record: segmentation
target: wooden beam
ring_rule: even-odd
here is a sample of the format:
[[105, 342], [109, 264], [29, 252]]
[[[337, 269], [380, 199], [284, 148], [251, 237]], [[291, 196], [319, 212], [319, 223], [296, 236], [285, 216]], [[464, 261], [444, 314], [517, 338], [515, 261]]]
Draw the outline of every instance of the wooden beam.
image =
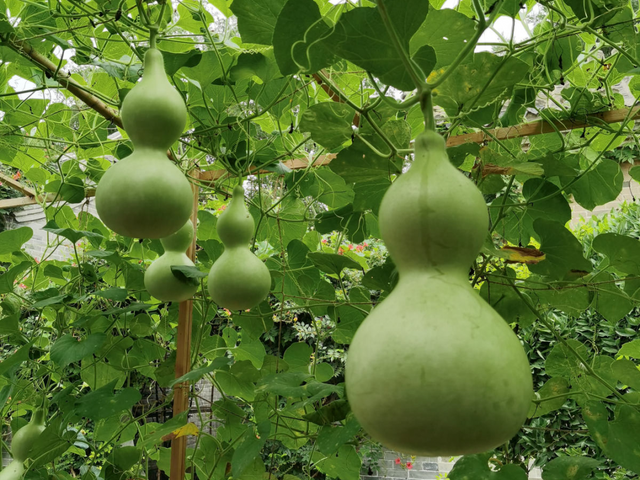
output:
[[[176, 346], [175, 378], [181, 377], [191, 370], [191, 349], [193, 306], [192, 299], [179, 303], [178, 332]], [[187, 436], [172, 439], [171, 450], [170, 480], [185, 480]], [[173, 412], [174, 417], [189, 409], [189, 381], [174, 385]], [[194, 227], [194, 233], [191, 245], [186, 253], [191, 260], [195, 261], [197, 222], [197, 216], [199, 204], [199, 187], [192, 183], [193, 197], [193, 207], [191, 219]], [[199, 173], [196, 169], [190, 174], [197, 179]]]
[[640, 107], [634, 107], [630, 109], [620, 109], [591, 114], [588, 114], [579, 119], [574, 119], [558, 120], [551, 123], [544, 120], [488, 130], [487, 133], [483, 132], [476, 132], [454, 136], [447, 139], [447, 147], [456, 146], [468, 143], [481, 143], [496, 140], [504, 140], [528, 136], [538, 135], [560, 131], [565, 131], [597, 125], [603, 122], [608, 124], [621, 122], [627, 119], [632, 120], [640, 117]]
[[[200, 171], [199, 179], [202, 184], [211, 184], [228, 174], [227, 170], [219, 169], [221, 170]], [[284, 161], [283, 164], [293, 170], [298, 170], [307, 168], [309, 164], [308, 160], [304, 159], [294, 159], [292, 160]], [[335, 154], [327, 154], [319, 157], [314, 163], [316, 167], [328, 165], [336, 156]], [[258, 170], [256, 167], [250, 170], [252, 174], [261, 173], [269, 174], [274, 172], [266, 170]]]
[[[43, 203], [51, 203], [57, 201], [63, 201], [53, 193], [50, 193], [46, 195], [41, 195], [36, 198], [35, 196], [22, 197], [12, 198], [0, 200], [0, 210], [4, 209], [13, 208], [36, 204]], [[85, 188], [85, 198], [95, 197], [95, 188]]]
[[27, 196], [35, 197], [37, 192], [29, 187], [22, 184], [13, 178], [7, 175], [0, 173], [0, 180], [4, 183], [8, 184], [12, 188], [22, 193]]

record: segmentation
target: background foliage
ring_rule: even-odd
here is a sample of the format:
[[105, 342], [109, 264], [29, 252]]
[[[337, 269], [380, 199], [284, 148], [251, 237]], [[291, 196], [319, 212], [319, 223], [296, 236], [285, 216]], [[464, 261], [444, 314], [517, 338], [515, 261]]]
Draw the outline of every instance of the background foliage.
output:
[[[636, 476], [640, 469], [639, 359], [638, 320], [640, 249], [637, 206], [572, 232], [570, 199], [589, 210], [615, 199], [624, 187], [620, 162], [634, 160], [638, 144], [632, 115], [613, 125], [586, 115], [631, 106], [618, 91], [623, 84], [637, 97], [640, 36], [637, 30], [638, 4], [621, 0], [553, 1], [465, 0], [445, 6], [441, 0], [330, 2], [323, 0], [185, 0], [168, 5], [130, 0], [0, 0], [0, 159], [5, 173], [62, 202], [44, 203], [50, 246], [42, 259], [33, 258], [22, 249], [33, 233], [26, 227], [1, 232], [0, 404], [5, 425], [15, 430], [43, 400], [49, 406], [48, 427], [33, 449], [28, 478], [138, 478], [169, 470], [168, 434], [192, 434], [197, 441], [188, 451], [188, 476], [213, 479], [323, 477], [354, 480], [381, 455], [350, 414], [343, 387], [344, 359], [354, 333], [370, 309], [393, 289], [398, 275], [379, 238], [377, 212], [384, 192], [411, 159], [411, 140], [423, 129], [423, 115], [415, 80], [430, 82], [438, 127], [447, 138], [475, 131], [487, 132], [488, 142], [449, 148], [450, 159], [484, 192], [492, 219], [485, 247], [470, 271], [470, 281], [515, 329], [529, 352], [538, 392], [522, 432], [501, 449], [460, 459], [450, 477], [524, 479], [531, 465], [542, 465], [545, 479]], [[255, 250], [272, 272], [270, 299], [248, 312], [228, 312], [211, 303], [201, 289], [194, 301], [193, 370], [184, 381], [207, 380], [223, 395], [207, 410], [197, 388], [192, 391], [200, 427], [197, 433], [184, 414], [170, 418], [176, 342], [177, 305], [160, 304], [144, 292], [143, 269], [163, 251], [160, 242], [117, 237], [85, 209], [77, 216], [69, 205], [83, 203], [109, 165], [131, 153], [132, 145], [114, 117], [123, 98], [140, 77], [149, 32], [141, 11], [161, 25], [158, 43], [170, 78], [189, 108], [189, 128], [171, 151], [182, 169], [201, 189], [198, 217], [198, 268], [205, 273], [222, 251], [215, 224], [237, 179], [244, 180], [256, 225]], [[499, 141], [486, 129], [515, 126], [532, 115], [548, 120], [587, 121], [586, 128]], [[482, 34], [505, 22], [514, 28], [495, 42], [478, 43]], [[53, 255], [63, 240], [73, 245], [73, 257], [58, 261]], [[307, 167], [293, 170], [282, 162], [298, 158]], [[518, 257], [504, 246], [531, 247]], [[193, 174], [194, 167], [207, 173], [212, 182]], [[329, 166], [314, 167], [314, 161], [331, 159]], [[514, 41], [516, 27], [527, 39]]]

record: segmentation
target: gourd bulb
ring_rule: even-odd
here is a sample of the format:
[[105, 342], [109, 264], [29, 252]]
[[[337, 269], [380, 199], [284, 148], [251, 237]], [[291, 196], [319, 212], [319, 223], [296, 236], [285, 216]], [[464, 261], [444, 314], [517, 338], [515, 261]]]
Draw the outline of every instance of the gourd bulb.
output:
[[469, 285], [468, 268], [478, 254], [487, 232], [488, 218], [485, 202], [479, 190], [448, 161], [443, 138], [434, 132], [424, 131], [415, 140], [415, 160], [409, 171], [395, 181], [384, 196], [379, 213], [381, 235], [399, 272], [399, 282], [391, 293], [376, 307], [358, 328], [348, 352], [346, 364], [346, 393], [354, 415], [369, 434], [388, 448], [408, 454], [431, 456], [446, 456], [479, 453], [495, 448], [515, 435], [526, 418], [533, 396], [531, 372], [526, 355], [517, 337], [506, 322]]
[[210, 271], [208, 278], [208, 291], [213, 301], [220, 306], [232, 310], [245, 310], [254, 307], [267, 297], [271, 287], [271, 277], [267, 266], [253, 254], [248, 247], [254, 232], [255, 224], [244, 203], [244, 189], [240, 186], [236, 186], [233, 192], [232, 199], [225, 210], [219, 218], [216, 226], [218, 234], [224, 245], [225, 249], [223, 253], [215, 262]]
[[24, 462], [28, 458], [30, 450], [37, 439], [44, 430], [45, 429], [44, 418], [44, 410], [41, 408], [37, 408], [34, 412], [30, 422], [18, 430], [13, 436], [11, 444], [11, 450], [14, 461]]
[[175, 266], [196, 266], [185, 253], [193, 241], [194, 230], [192, 222], [188, 220], [186, 224], [174, 234], [160, 240], [166, 251], [150, 265], [145, 273], [144, 280], [145, 287], [152, 296], [164, 302], [179, 302], [187, 300], [196, 293], [198, 286], [190, 284], [176, 277], [171, 268]]
[[133, 153], [109, 168], [102, 177], [96, 191], [96, 207], [100, 217], [107, 227], [121, 235], [137, 238], [163, 238], [175, 233], [189, 219], [192, 208], [192, 192], [189, 182], [179, 168], [167, 158], [166, 151], [179, 137], [186, 126], [187, 112], [183, 99], [168, 81], [165, 73], [162, 54], [152, 47], [145, 54], [144, 61], [145, 69], [142, 80], [128, 93], [123, 102], [121, 112], [123, 125], [134, 145]]

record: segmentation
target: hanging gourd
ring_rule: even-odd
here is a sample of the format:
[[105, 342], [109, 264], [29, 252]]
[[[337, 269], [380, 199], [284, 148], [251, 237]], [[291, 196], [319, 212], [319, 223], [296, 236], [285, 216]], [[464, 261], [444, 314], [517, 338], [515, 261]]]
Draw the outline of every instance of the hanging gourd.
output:
[[170, 267], [175, 266], [195, 266], [186, 253], [193, 240], [194, 231], [192, 221], [188, 220], [186, 224], [175, 233], [160, 240], [164, 248], [165, 252], [151, 264], [145, 273], [144, 280], [145, 287], [152, 296], [164, 302], [182, 302], [192, 297], [198, 289], [198, 285], [193, 285], [182, 280], [175, 276]]
[[532, 380], [528, 360], [520, 341], [506, 322], [471, 288], [468, 277], [469, 267], [477, 256], [487, 234], [488, 216], [485, 202], [479, 190], [449, 162], [443, 137], [432, 131], [425, 131], [415, 139], [415, 159], [409, 171], [395, 181], [384, 196], [379, 213], [380, 233], [399, 273], [399, 281], [395, 288], [371, 313], [358, 328], [350, 347], [346, 364], [346, 393], [353, 412], [362, 426], [373, 438], [394, 451], [423, 456], [448, 456], [485, 452], [505, 443], [517, 433], [526, 418], [533, 397]]
[[167, 150], [182, 134], [187, 122], [187, 111], [183, 98], [171, 85], [167, 79], [161, 52], [153, 46], [146, 51], [144, 58], [144, 73], [142, 79], [126, 96], [122, 104], [121, 115], [124, 128], [134, 145], [133, 153], [109, 168], [101, 179], [96, 191], [96, 207], [100, 217], [107, 227], [119, 234], [135, 238], [162, 238], [171, 235], [184, 225], [190, 216], [192, 208], [192, 192], [189, 182], [179, 168], [167, 158]]
[[24, 465], [34, 444], [45, 428], [44, 417], [46, 411], [42, 408], [36, 408], [29, 423], [18, 430], [13, 436], [11, 443], [11, 451], [13, 459], [0, 473], [0, 480], [17, 480], [22, 478], [25, 470]]
[[248, 245], [254, 233], [255, 224], [244, 203], [244, 188], [239, 185], [234, 188], [231, 200], [226, 209], [218, 219], [216, 228], [217, 232], [225, 247], [223, 254], [216, 260], [210, 271], [208, 278], [208, 290], [212, 299], [217, 305], [232, 310], [245, 310], [254, 307], [267, 297], [271, 286], [271, 279], [269, 271], [265, 264], [256, 257], [250, 250]]

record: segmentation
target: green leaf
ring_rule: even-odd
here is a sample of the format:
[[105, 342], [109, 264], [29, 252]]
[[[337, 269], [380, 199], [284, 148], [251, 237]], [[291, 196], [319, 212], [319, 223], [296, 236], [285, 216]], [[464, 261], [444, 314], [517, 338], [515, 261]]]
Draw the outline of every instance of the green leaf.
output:
[[[532, 324], [535, 319], [535, 315], [517, 293], [513, 289], [507, 279], [496, 276], [488, 275], [480, 290], [480, 294], [504, 319], [507, 323], [517, 323], [522, 327], [526, 327]], [[515, 280], [516, 276], [516, 272], [509, 267], [506, 271], [507, 276]], [[521, 294], [529, 301], [529, 297], [525, 291]]]
[[630, 297], [620, 288], [615, 285], [613, 275], [607, 272], [603, 272], [593, 277], [592, 280], [599, 283], [596, 287], [594, 302], [594, 306], [597, 312], [601, 314], [604, 318], [612, 324], [616, 323], [626, 316], [634, 307], [634, 303]]
[[207, 365], [198, 369], [193, 370], [182, 376], [172, 381], [168, 386], [168, 388], [172, 388], [175, 385], [186, 382], [198, 381], [207, 374], [223, 368], [231, 363], [231, 359], [224, 357], [218, 357]]
[[618, 352], [617, 356], [627, 356], [635, 358], [640, 360], [640, 339], [636, 339], [624, 344]]
[[605, 406], [599, 402], [590, 401], [582, 409], [583, 418], [587, 424], [591, 436], [606, 455], [619, 465], [635, 472], [640, 472], [640, 453], [637, 448], [640, 443], [640, 413], [632, 406], [620, 404], [614, 420], [609, 422], [608, 418], [609, 414]]
[[[350, 405], [346, 399], [340, 399], [323, 406], [314, 412], [303, 416], [307, 420], [317, 425], [326, 426], [338, 421], [344, 420], [351, 411]], [[326, 454], [336, 453], [337, 449], [330, 451], [325, 451], [319, 446], [320, 451]], [[325, 436], [329, 436], [328, 432]], [[328, 430], [333, 431], [333, 428]]]
[[257, 436], [252, 427], [247, 428], [242, 440], [238, 445], [234, 451], [231, 463], [233, 477], [236, 478], [243, 474], [247, 467], [249, 467], [259, 455], [269, 436], [271, 429], [271, 420], [261, 421], [257, 426]]
[[[547, 356], [545, 363], [545, 369], [547, 374], [552, 377], [560, 376], [568, 379], [572, 377], [577, 377], [585, 373], [585, 368], [574, 353], [563, 343], [557, 343]], [[572, 339], [568, 339], [567, 344], [581, 355], [580, 356], [587, 361], [589, 356], [589, 351], [587, 347], [579, 341]]]
[[532, 272], [550, 277], [554, 279], [564, 279], [568, 274], [577, 275], [584, 275], [592, 270], [591, 262], [583, 257], [582, 245], [571, 232], [560, 223], [537, 218], [534, 223], [534, 227], [541, 239], [541, 245], [540, 249], [545, 255], [546, 259], [537, 264], [528, 266]]
[[171, 270], [174, 276], [182, 282], [192, 286], [200, 286], [200, 279], [207, 277], [209, 273], [200, 271], [197, 266], [189, 266], [180, 265], [176, 266], [171, 266]]
[[461, 13], [451, 9], [431, 9], [422, 25], [410, 41], [410, 50], [413, 55], [424, 45], [430, 46], [434, 49], [437, 60], [437, 69], [450, 64], [473, 36], [475, 32], [475, 24], [472, 19]]
[[588, 479], [596, 468], [602, 463], [598, 460], [584, 456], [560, 456], [545, 465], [543, 469], [542, 476], [542, 480], [584, 480]]
[[354, 447], [350, 445], [344, 445], [338, 450], [337, 455], [332, 455], [326, 456], [319, 452], [314, 453], [312, 458], [316, 469], [321, 472], [332, 478], [337, 478], [341, 480], [358, 480], [361, 466], [361, 460]]
[[313, 352], [312, 347], [302, 341], [297, 343], [294, 343], [288, 347], [284, 354], [284, 360], [289, 366], [289, 372], [298, 372], [308, 374], [309, 370], [310, 358]]
[[[301, 72], [308, 74], [313, 73], [331, 64], [334, 55], [321, 40], [329, 35], [330, 29], [321, 16], [318, 5], [312, 0], [288, 0], [280, 12], [276, 23], [272, 41], [275, 57], [281, 73], [285, 75], [295, 74]], [[321, 105], [341, 105], [331, 101], [331, 104], [325, 103]]]
[[85, 237], [89, 239], [98, 239], [102, 240], [104, 238], [101, 234], [93, 232], [75, 230], [70, 228], [59, 228], [55, 221], [51, 220], [41, 229], [49, 232], [63, 237], [74, 243], [78, 242], [81, 238]]
[[639, 392], [640, 390], [640, 371], [632, 361], [624, 359], [620, 359], [611, 363], [611, 370], [612, 374], [615, 379]]
[[356, 261], [343, 255], [317, 252], [310, 252], [307, 256], [317, 268], [326, 273], [338, 275], [339, 277], [343, 269], [353, 269], [360, 270], [363, 268]]
[[19, 276], [23, 274], [26, 270], [32, 266], [32, 262], [22, 262], [17, 265], [12, 267], [5, 273], [0, 276], [0, 294], [3, 294], [13, 292], [14, 287], [14, 283]]
[[4, 256], [20, 250], [24, 244], [32, 238], [33, 234], [33, 230], [29, 227], [20, 227], [15, 229], [0, 231], [0, 256]]
[[30, 451], [29, 456], [33, 461], [30, 468], [35, 469], [53, 461], [58, 458], [70, 448], [72, 447], [77, 437], [77, 432], [66, 428], [67, 424], [63, 420], [63, 416], [58, 416], [49, 421], [47, 426], [34, 443]]
[[[383, 83], [405, 91], [411, 91], [416, 87], [398, 55], [380, 15], [376, 8], [356, 8], [348, 12], [343, 13], [335, 27], [335, 32], [325, 41], [329, 48], [338, 55], [368, 71], [380, 79]], [[388, 2], [390, 15], [397, 31], [405, 51], [409, 50], [409, 40], [417, 30], [428, 14], [429, 3], [425, 0], [406, 0], [401, 2]]]
[[[567, 400], [569, 396], [562, 396], [570, 391], [569, 381], [563, 377], [553, 377], [546, 382], [536, 393], [535, 398], [536, 402], [532, 404], [531, 408], [528, 414], [529, 419], [543, 416], [562, 407]], [[558, 397], [548, 399], [550, 397]]]
[[593, 249], [606, 256], [609, 261], [609, 266], [623, 273], [640, 275], [640, 241], [631, 237], [614, 233], [602, 233], [594, 238], [592, 245]]
[[[313, 105], [305, 110], [300, 121], [299, 128], [301, 132], [311, 132], [311, 138], [322, 146], [330, 150], [334, 149], [351, 140], [353, 132], [352, 127], [355, 111], [346, 104], [334, 102], [324, 102]], [[297, 0], [290, 0], [289, 3], [293, 3]]]
[[59, 365], [63, 367], [82, 359], [97, 352], [100, 347], [106, 342], [106, 334], [102, 333], [95, 333], [90, 335], [85, 339], [81, 341], [71, 335], [65, 335], [57, 339], [51, 348], [51, 360]]
[[493, 452], [473, 455], [465, 455], [457, 461], [449, 474], [450, 480], [527, 480], [527, 474], [520, 466], [513, 464], [507, 464], [502, 466], [496, 471], [489, 467], [489, 460], [492, 456]]
[[[622, 190], [624, 178], [618, 162], [604, 159], [596, 166], [583, 175], [574, 183], [564, 188], [565, 192], [572, 194], [576, 202], [588, 210], [593, 210], [596, 206], [603, 205], [614, 200], [618, 197]], [[575, 177], [567, 177], [562, 178], [563, 184], [573, 181]]]
[[[442, 106], [448, 111], [450, 101], [455, 102], [457, 110], [468, 111], [482, 107], [494, 102], [525, 77], [529, 70], [529, 66], [519, 59], [512, 57], [505, 61], [503, 57], [487, 52], [476, 52], [459, 65], [445, 81], [434, 90], [434, 103]], [[439, 72], [433, 76], [433, 81], [438, 81]]]
[[234, 0], [230, 7], [232, 12], [238, 19], [238, 29], [244, 43], [252, 43], [270, 45], [272, 40], [278, 16], [287, 0]]
[[21, 347], [16, 351], [12, 354], [4, 358], [0, 363], [0, 376], [4, 376], [18, 368], [21, 364], [29, 359], [29, 353], [33, 344], [30, 343]]
[[126, 288], [115, 287], [100, 291], [95, 293], [95, 295], [103, 298], [119, 302], [125, 301], [128, 295], [128, 292]]
[[[325, 423], [318, 436], [317, 441], [317, 447], [320, 452], [326, 455], [334, 455], [346, 443], [354, 438], [360, 431], [361, 427], [355, 417], [351, 416], [344, 426], [327, 426], [333, 422]], [[339, 402], [347, 402], [344, 400], [340, 400], [328, 405], [330, 406]], [[344, 406], [340, 408], [344, 411]]]
[[76, 411], [79, 415], [96, 420], [107, 418], [125, 410], [129, 409], [139, 401], [143, 397], [137, 388], [127, 388], [114, 392], [117, 381], [115, 380], [108, 384], [81, 397], [76, 403]]

